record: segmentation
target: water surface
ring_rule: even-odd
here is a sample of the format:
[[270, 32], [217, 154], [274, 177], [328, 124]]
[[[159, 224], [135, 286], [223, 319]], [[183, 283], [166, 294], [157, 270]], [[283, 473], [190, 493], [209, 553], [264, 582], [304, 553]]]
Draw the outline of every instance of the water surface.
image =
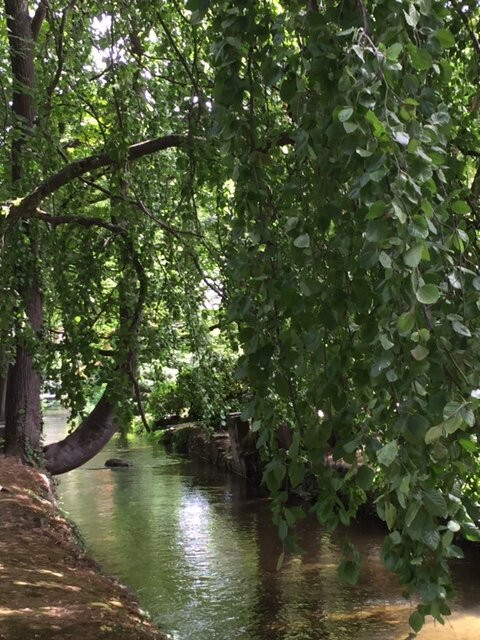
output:
[[[383, 532], [373, 524], [353, 527], [349, 535], [364, 556], [360, 580], [355, 588], [343, 585], [337, 580], [336, 569], [341, 557], [342, 532], [327, 535], [312, 521], [302, 521], [298, 536], [305, 555], [289, 559], [279, 572], [275, 569], [281, 549], [270, 515], [268, 497], [239, 478], [226, 475], [211, 467], [180, 458], [142, 440], [128, 441], [116, 436], [103, 452], [84, 466], [59, 478], [59, 493], [63, 507], [78, 525], [94, 558], [105, 570], [133, 588], [154, 622], [178, 640], [403, 640], [408, 634], [408, 618], [413, 608], [403, 598], [396, 582], [379, 561]], [[475, 557], [456, 564], [458, 598], [455, 617], [444, 627], [430, 625], [418, 636], [422, 640], [480, 640], [480, 574]], [[54, 441], [65, 434], [65, 414], [53, 412], [46, 420], [47, 441]], [[132, 468], [111, 470], [103, 467], [104, 461], [112, 456], [125, 458], [133, 464]]]

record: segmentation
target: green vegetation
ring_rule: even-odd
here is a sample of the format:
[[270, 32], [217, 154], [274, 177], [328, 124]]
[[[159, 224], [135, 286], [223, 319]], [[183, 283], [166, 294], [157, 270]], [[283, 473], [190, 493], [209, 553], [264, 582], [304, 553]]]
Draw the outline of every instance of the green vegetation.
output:
[[[265, 480], [272, 493], [279, 534], [288, 550], [296, 550], [291, 528], [303, 512], [288, 507], [289, 490], [314, 477], [318, 497], [313, 509], [320, 523], [332, 529], [356, 515], [359, 491], [378, 487], [377, 511], [389, 529], [384, 548], [384, 562], [422, 602], [410, 620], [417, 631], [428, 614], [443, 622], [451, 592], [447, 559], [461, 555], [453, 536], [479, 541], [478, 438], [480, 323], [479, 219], [480, 169], [478, 5], [471, 0], [461, 4], [430, 1], [204, 0], [164, 3], [113, 3], [109, 8], [90, 0], [79, 10], [53, 0], [39, 3], [32, 21], [27, 1], [4, 0], [7, 16], [0, 32], [3, 140], [0, 148], [1, 260], [0, 364], [8, 373], [6, 452], [25, 456], [40, 448], [40, 378], [59, 382], [74, 415], [83, 415], [92, 389], [104, 390], [94, 410], [66, 440], [44, 448], [46, 469], [59, 474], [89, 459], [134, 412], [145, 418], [142, 388], [146, 380], [155, 384], [148, 408], [157, 418], [171, 411], [188, 413], [210, 424], [234, 407], [246, 387], [243, 417], [250, 420], [266, 462]], [[348, 582], [358, 573], [358, 554], [351, 548], [340, 572]], [[324, 460], [333, 447], [333, 459], [342, 458], [353, 466], [343, 477]], [[293, 433], [291, 447], [279, 446], [278, 426], [287, 425]], [[163, 377], [167, 365], [179, 370], [175, 387]], [[211, 331], [218, 331], [229, 350], [212, 347]], [[231, 379], [233, 357], [239, 358], [235, 381]]]
[[218, 428], [225, 427], [227, 414], [242, 409], [242, 398], [246, 396], [246, 391], [235, 377], [236, 359], [232, 354], [226, 355], [218, 351], [212, 350], [204, 354], [201, 359], [193, 364], [179, 364], [179, 369], [175, 376], [157, 381], [149, 395], [147, 409], [156, 421], [162, 421], [165, 417], [173, 415], [201, 422], [208, 428]]

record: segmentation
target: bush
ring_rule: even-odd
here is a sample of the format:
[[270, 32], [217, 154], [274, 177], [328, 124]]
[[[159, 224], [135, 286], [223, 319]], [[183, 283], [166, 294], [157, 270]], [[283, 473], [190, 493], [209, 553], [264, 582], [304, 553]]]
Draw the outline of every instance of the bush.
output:
[[156, 383], [150, 395], [148, 403], [148, 410], [158, 422], [170, 415], [182, 415], [189, 419], [198, 421], [211, 428], [224, 427], [227, 413], [238, 410], [245, 392], [244, 387], [235, 379], [233, 374], [236, 364], [236, 359], [231, 356], [212, 351], [204, 355], [198, 363], [181, 366], [175, 380], [163, 380]]

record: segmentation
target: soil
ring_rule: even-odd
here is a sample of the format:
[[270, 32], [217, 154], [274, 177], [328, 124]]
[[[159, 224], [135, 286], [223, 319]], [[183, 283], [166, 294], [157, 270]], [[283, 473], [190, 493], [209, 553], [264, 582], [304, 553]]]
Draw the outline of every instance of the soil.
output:
[[166, 640], [167, 636], [151, 625], [132, 594], [115, 580], [101, 573], [98, 567], [83, 551], [72, 524], [65, 519], [57, 507], [51, 481], [46, 475], [11, 458], [0, 456], [0, 640], [124, 640]]

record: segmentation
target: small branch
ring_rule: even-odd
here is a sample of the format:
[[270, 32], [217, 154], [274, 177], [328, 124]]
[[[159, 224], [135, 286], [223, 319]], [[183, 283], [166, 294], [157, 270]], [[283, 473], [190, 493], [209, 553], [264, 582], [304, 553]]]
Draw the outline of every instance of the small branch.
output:
[[98, 73], [94, 75], [89, 77], [89, 81], [94, 81], [99, 79], [107, 73], [111, 71], [114, 64], [110, 61], [106, 68]]
[[174, 39], [172, 34], [168, 28], [160, 13], [161, 12], [157, 12], [157, 16], [160, 23], [164, 31], [166, 36], [170, 43], [179, 61], [185, 70], [186, 73], [189, 78], [196, 93], [197, 96], [200, 92], [196, 81], [185, 57], [180, 51]]
[[457, 0], [451, 0], [451, 4], [460, 18], [469, 34], [472, 41], [473, 46], [478, 56], [480, 56], [480, 42], [472, 28], [469, 21], [467, 14], [462, 10], [462, 6], [458, 4]]
[[135, 206], [146, 215], [151, 219], [161, 228], [165, 231], [178, 238], [181, 235], [187, 235], [199, 238], [204, 238], [201, 234], [191, 231], [182, 230], [171, 227], [164, 222], [160, 219], [148, 209], [142, 201], [138, 199], [139, 200], [126, 200], [131, 204]]
[[476, 158], [480, 158], [480, 151], [473, 150], [469, 149], [463, 149], [459, 147], [456, 145], [458, 150], [465, 156], [473, 157]]
[[370, 18], [363, 0], [357, 0], [357, 1], [360, 11], [362, 18], [363, 23], [363, 27], [365, 34], [371, 37], [371, 35]]
[[60, 79], [63, 70], [64, 62], [64, 52], [63, 48], [64, 44], [64, 35], [68, 13], [74, 2], [70, 2], [70, 4], [65, 7], [62, 13], [58, 38], [56, 38], [57, 67], [53, 78], [47, 89], [47, 114], [50, 110], [52, 97]]
[[134, 393], [137, 406], [141, 419], [143, 425], [146, 430], [149, 434], [151, 430], [147, 419], [145, 413], [143, 406], [139, 384], [137, 378], [130, 372], [130, 378], [134, 389]]
[[48, 7], [48, 0], [40, 0], [34, 15], [31, 22], [31, 31], [33, 40], [37, 41], [41, 27], [46, 16], [47, 11]]
[[200, 238], [200, 240], [203, 236], [195, 232], [178, 229], [170, 226], [149, 210], [143, 202], [139, 198], [135, 199], [128, 198], [126, 195], [119, 195], [112, 192], [108, 189], [91, 180], [84, 178], [80, 178], [81, 181], [99, 191], [112, 200], [125, 202], [137, 208], [151, 219], [161, 228], [165, 231], [178, 238], [182, 235], [188, 235]]
[[121, 227], [104, 221], [98, 218], [87, 218], [80, 216], [68, 216], [70, 215], [54, 216], [49, 214], [39, 209], [29, 214], [26, 213], [21, 216], [22, 219], [39, 219], [53, 226], [56, 226], [64, 224], [73, 224], [86, 227], [90, 227], [95, 226], [103, 228], [117, 234], [124, 234], [125, 230]]

